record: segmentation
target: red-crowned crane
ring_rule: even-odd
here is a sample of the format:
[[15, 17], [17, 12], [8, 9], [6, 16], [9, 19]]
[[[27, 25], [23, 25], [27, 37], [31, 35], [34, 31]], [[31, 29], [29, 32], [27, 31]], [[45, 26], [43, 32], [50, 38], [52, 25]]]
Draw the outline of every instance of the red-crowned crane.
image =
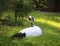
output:
[[42, 31], [40, 27], [35, 25], [34, 22], [34, 18], [32, 16], [28, 16], [28, 18], [31, 22], [31, 27], [29, 27], [19, 31], [19, 32], [13, 35], [12, 38], [16, 38], [19, 37], [17, 38], [28, 37], [33, 37], [40, 36], [42, 33]]

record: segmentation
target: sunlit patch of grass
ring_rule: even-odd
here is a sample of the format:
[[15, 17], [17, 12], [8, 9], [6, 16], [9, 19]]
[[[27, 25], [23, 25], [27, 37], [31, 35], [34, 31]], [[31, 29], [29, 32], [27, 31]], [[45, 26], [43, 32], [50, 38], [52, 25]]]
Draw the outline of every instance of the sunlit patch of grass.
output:
[[53, 32], [49, 30], [50, 31], [45, 31], [53, 35], [60, 35], [58, 33], [54, 32]]
[[52, 26], [57, 27], [57, 28], [60, 27], [60, 23], [50, 20], [48, 20], [41, 18], [37, 19], [37, 17], [35, 21], [48, 24]]
[[5, 11], [7, 12], [2, 12], [2, 16], [1, 17], [3, 18], [7, 16], [12, 17], [14, 16], [14, 12], [12, 11]]

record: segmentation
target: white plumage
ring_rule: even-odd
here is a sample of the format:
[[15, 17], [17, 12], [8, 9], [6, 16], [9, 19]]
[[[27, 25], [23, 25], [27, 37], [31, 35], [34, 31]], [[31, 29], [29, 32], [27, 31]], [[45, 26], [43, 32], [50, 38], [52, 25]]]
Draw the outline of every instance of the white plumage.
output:
[[26, 37], [31, 37], [40, 36], [42, 33], [41, 29], [37, 26], [32, 27], [26, 28], [18, 32], [19, 33], [25, 33], [26, 35]]

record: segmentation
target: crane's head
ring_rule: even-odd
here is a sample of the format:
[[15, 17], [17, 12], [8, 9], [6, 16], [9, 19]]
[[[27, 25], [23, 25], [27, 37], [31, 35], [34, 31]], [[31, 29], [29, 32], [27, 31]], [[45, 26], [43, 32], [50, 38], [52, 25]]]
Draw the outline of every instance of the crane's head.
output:
[[28, 16], [28, 19], [33, 22], [34, 22], [34, 20], [33, 16]]
[[34, 20], [33, 16], [28, 16], [28, 18], [31, 22], [31, 27], [35, 26], [34, 25]]

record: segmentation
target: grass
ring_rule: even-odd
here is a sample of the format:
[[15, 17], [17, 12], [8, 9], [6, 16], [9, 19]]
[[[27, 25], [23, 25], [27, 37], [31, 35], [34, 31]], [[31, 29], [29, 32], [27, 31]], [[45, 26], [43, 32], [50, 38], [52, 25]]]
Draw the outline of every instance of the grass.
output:
[[60, 18], [59, 14], [55, 14], [51, 13], [51, 14], [36, 12], [32, 12], [27, 15], [31, 15], [34, 16], [35, 20], [35, 24], [41, 28], [43, 33], [41, 36], [30, 38], [32, 37], [20, 39], [11, 39], [10, 37], [14, 34], [20, 30], [22, 30], [24, 28], [28, 27], [29, 23], [28, 25], [29, 22], [27, 21], [23, 27], [19, 26], [14, 26], [16, 27], [11, 26], [3, 25], [5, 26], [0, 25], [0, 46], [54, 46], [52, 45], [56, 46], [60, 46], [60, 31], [57, 29], [60, 28], [59, 18]]

